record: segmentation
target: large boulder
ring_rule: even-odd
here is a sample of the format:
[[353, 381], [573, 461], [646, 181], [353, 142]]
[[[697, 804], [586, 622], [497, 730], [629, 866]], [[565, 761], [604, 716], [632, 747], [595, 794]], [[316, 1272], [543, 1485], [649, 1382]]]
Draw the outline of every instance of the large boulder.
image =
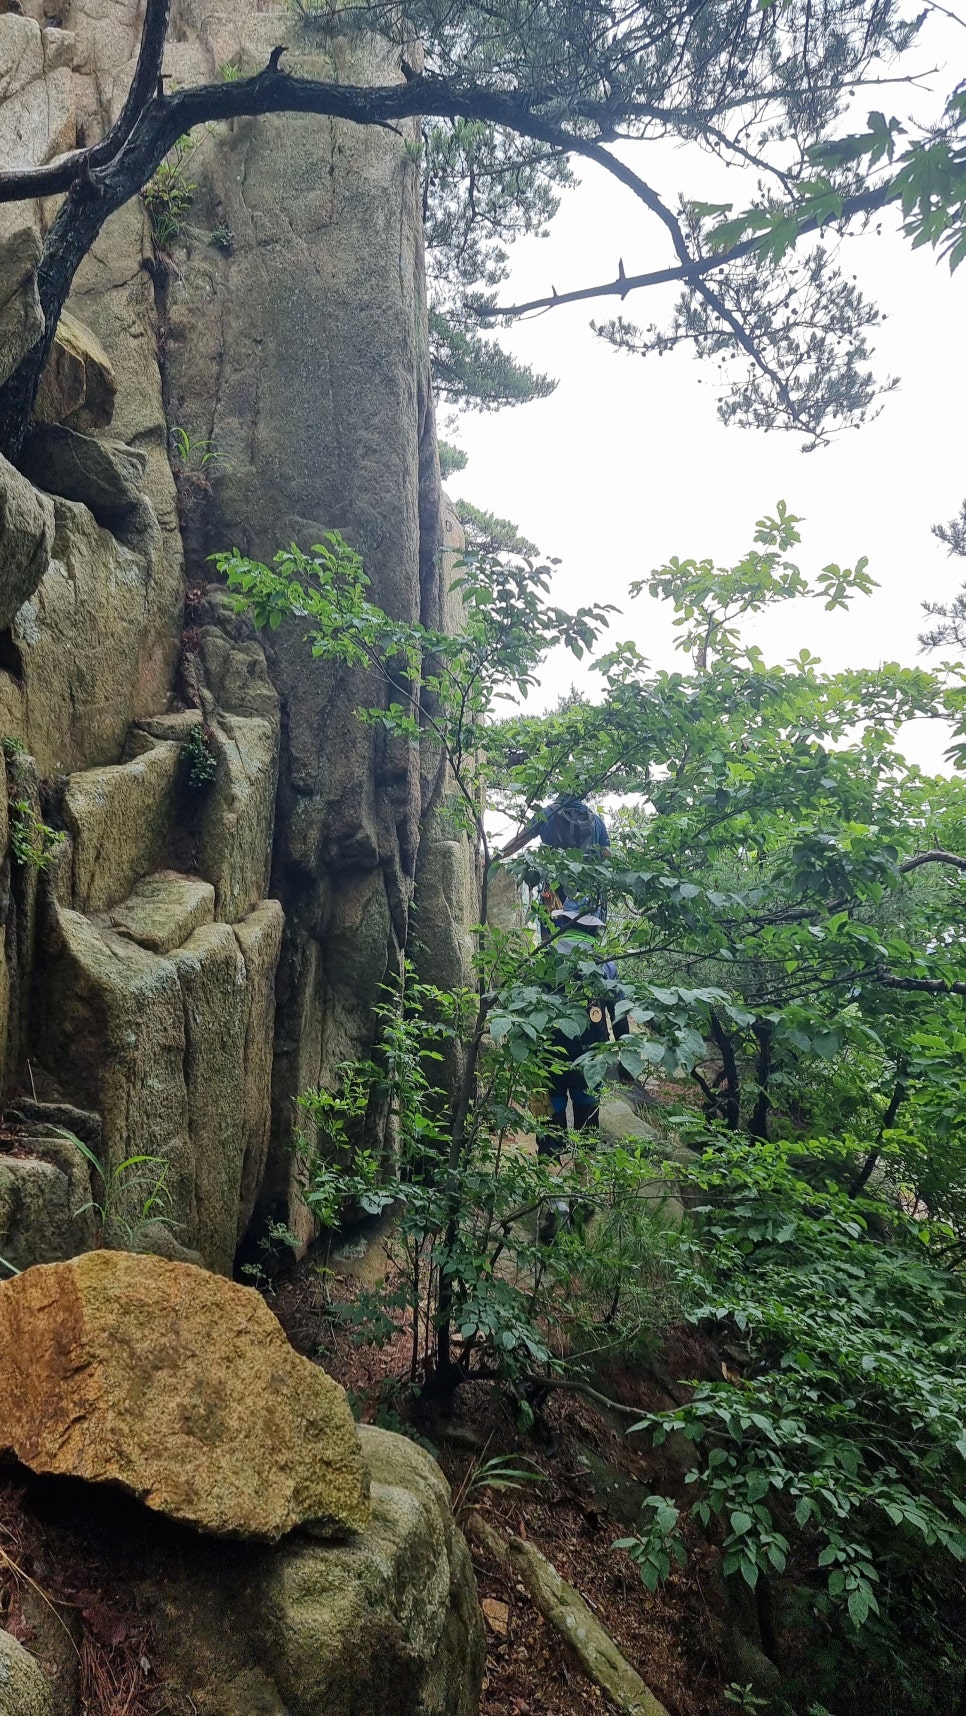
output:
[[297, 1544], [273, 1559], [259, 1586], [254, 1628], [264, 1656], [271, 1656], [276, 1683], [287, 1707], [310, 1716], [329, 1716], [349, 1711], [358, 1716], [471, 1716], [477, 1709], [484, 1653], [482, 1626], [470, 1560], [464, 1539], [453, 1523], [448, 1488], [433, 1458], [403, 1438], [375, 1427], [360, 1431], [372, 1485], [373, 1511], [369, 1530], [345, 1548]]
[[[363, 1458], [371, 1476], [371, 1519], [365, 1529], [346, 1543], [318, 1542], [296, 1532], [275, 1545], [228, 1542], [171, 1524], [93, 1488], [76, 1485], [57, 1493], [55, 1521], [45, 1507], [45, 1556], [71, 1560], [75, 1547], [111, 1573], [111, 1588], [121, 1594], [119, 1619], [135, 1614], [147, 1630], [151, 1709], [205, 1716], [476, 1716], [483, 1674], [484, 1638], [472, 1567], [441, 1471], [428, 1454], [402, 1437], [371, 1427], [360, 1427]], [[55, 1688], [55, 1716], [82, 1716], [73, 1645], [59, 1616], [24, 1586], [10, 1616]], [[6, 1709], [0, 1676], [0, 1716], [52, 1716], [47, 1706]]]
[[[142, 1539], [129, 1584], [140, 1612], [150, 1619], [155, 1639], [155, 1656], [174, 1708], [181, 1709], [178, 1693], [199, 1716], [436, 1716], [476, 1716], [482, 1680], [485, 1638], [466, 1541], [454, 1521], [448, 1488], [435, 1460], [404, 1437], [364, 1426], [358, 1432], [371, 1480], [371, 1521], [349, 1544], [318, 1543], [296, 1535], [275, 1547], [237, 1552], [210, 1539], [158, 1554]], [[126, 1559], [118, 1575], [127, 1582]]]
[[368, 1486], [359, 1439], [343, 1389], [289, 1346], [279, 1325], [257, 1293], [187, 1264], [118, 1252], [95, 1251], [69, 1262], [35, 1267], [0, 1287], [0, 1398], [6, 1403], [0, 1431], [0, 1457], [14, 1458], [36, 1473], [64, 1475], [119, 1487], [164, 1515], [221, 1536], [274, 1541], [299, 1525], [320, 1536], [338, 1537], [363, 1529], [369, 1518]]

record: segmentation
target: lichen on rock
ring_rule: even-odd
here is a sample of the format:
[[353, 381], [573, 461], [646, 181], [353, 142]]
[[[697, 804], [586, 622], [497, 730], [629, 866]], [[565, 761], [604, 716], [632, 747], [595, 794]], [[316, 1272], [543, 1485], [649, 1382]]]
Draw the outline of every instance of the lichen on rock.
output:
[[40, 1667], [34, 1658], [20, 1642], [0, 1626], [0, 1716], [61, 1716], [55, 1711], [51, 1689]]

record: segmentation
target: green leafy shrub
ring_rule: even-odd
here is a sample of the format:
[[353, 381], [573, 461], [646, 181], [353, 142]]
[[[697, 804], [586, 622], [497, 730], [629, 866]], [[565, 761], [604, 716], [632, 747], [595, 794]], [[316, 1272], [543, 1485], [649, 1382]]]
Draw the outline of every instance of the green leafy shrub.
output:
[[[596, 1136], [581, 1134], [571, 1153], [555, 1164], [521, 1147], [517, 1136], [537, 1125], [527, 1105], [546, 1076], [547, 1054], [538, 1038], [519, 1059], [503, 1039], [485, 1044], [464, 1148], [454, 1160], [447, 1094], [432, 1081], [446, 1046], [462, 1033], [461, 1020], [470, 998], [417, 983], [410, 975], [404, 997], [381, 1008], [378, 1059], [343, 1066], [337, 1092], [321, 1089], [302, 1096], [300, 1146], [306, 1173], [305, 1201], [323, 1226], [335, 1226], [348, 1203], [370, 1215], [394, 1207], [394, 1237], [403, 1260], [402, 1281], [359, 1296], [340, 1313], [358, 1341], [382, 1344], [396, 1338], [404, 1315], [411, 1332], [410, 1381], [438, 1379], [440, 1366], [450, 1360], [449, 1387], [471, 1375], [522, 1381], [568, 1369], [577, 1375], [605, 1355], [640, 1350], [643, 1330], [654, 1343], [668, 1304], [661, 1252], [664, 1241], [652, 1190], [653, 1174], [636, 1148], [597, 1149]], [[389, 1165], [365, 1142], [365, 1123], [375, 1104], [387, 1107], [398, 1157]], [[546, 1212], [564, 1207], [568, 1213], [552, 1247], [540, 1242], [539, 1229]], [[453, 1339], [441, 1346], [439, 1333], [444, 1321]], [[569, 1347], [569, 1368], [553, 1354]]]
[[63, 833], [48, 826], [37, 813], [27, 799], [17, 798], [9, 801], [11, 848], [15, 860], [22, 868], [42, 871], [48, 868], [65, 837]]
[[183, 426], [175, 425], [169, 431], [173, 451], [178, 471], [181, 475], [200, 476], [213, 464], [220, 461], [221, 457], [212, 440], [194, 437]]
[[218, 765], [216, 752], [213, 745], [210, 730], [206, 725], [199, 723], [191, 728], [181, 747], [181, 754], [187, 766], [187, 777], [190, 787], [196, 790], [203, 790], [216, 778]]
[[[468, 1377], [507, 1378], [532, 1411], [531, 1377], [559, 1380], [568, 1344], [570, 1381], [602, 1351], [646, 1349], [676, 1299], [728, 1360], [675, 1411], [641, 1419], [659, 1445], [676, 1431], [695, 1447], [691, 1515], [720, 1549], [725, 1573], [755, 1589], [764, 1642], [786, 1658], [788, 1697], [847, 1716], [861, 1699], [891, 1716], [961, 1712], [966, 1524], [962, 1264], [966, 1242], [963, 905], [966, 898], [966, 789], [959, 778], [929, 780], [895, 753], [894, 733], [915, 714], [946, 718], [960, 741], [966, 719], [958, 680], [892, 666], [825, 676], [809, 651], [778, 667], [740, 637], [743, 618], [794, 598], [838, 608], [871, 586], [864, 560], [806, 578], [788, 556], [799, 539], [796, 519], [782, 503], [737, 566], [674, 559], [637, 587], [671, 600], [692, 672], [655, 672], [628, 639], [600, 659], [602, 698], [568, 699], [547, 716], [495, 719], [497, 699], [524, 702], [549, 647], [591, 650], [606, 619], [599, 608], [568, 615], [546, 600], [551, 572], [489, 542], [458, 577], [466, 623], [456, 637], [405, 624], [374, 606], [358, 555], [334, 533], [310, 552], [283, 549], [269, 568], [232, 552], [216, 562], [256, 625], [301, 624], [316, 657], [367, 670], [378, 691], [357, 718], [410, 743], [440, 748], [440, 792], [475, 843], [483, 879], [475, 993], [460, 999], [410, 985], [390, 1008], [372, 1061], [343, 1069], [338, 1088], [306, 1097], [308, 1196], [323, 1223], [336, 1221], [348, 1198], [367, 1211], [397, 1204], [404, 1269], [392, 1299], [354, 1310], [363, 1339], [371, 1310], [384, 1319], [374, 1338], [396, 1338], [404, 1313], [412, 1338], [410, 1377], [443, 1394]], [[619, 960], [631, 1035], [581, 1057], [589, 1085], [618, 1068], [635, 1079], [677, 1080], [676, 1098], [702, 1107], [675, 1118], [702, 1154], [680, 1173], [692, 1212], [675, 1238], [644, 1210], [655, 1175], [651, 1148], [598, 1150], [584, 1136], [555, 1171], [517, 1144], [536, 1124], [532, 1094], [546, 1085], [554, 1038], [578, 1038], [608, 956]], [[493, 801], [524, 830], [552, 791], [636, 795], [596, 862], [548, 849], [514, 863], [516, 878], [576, 898], [609, 898], [606, 929], [584, 960], [486, 926], [490, 846], [478, 803], [481, 772]], [[627, 1548], [652, 1586], [680, 1561], [681, 1498], [656, 1497]], [[566, 1218], [549, 1246], [534, 1237], [541, 1210], [558, 1204]]]
[[[961, 1358], [966, 1289], [960, 1276], [934, 1260], [920, 1228], [893, 1203], [851, 1197], [840, 1181], [846, 1149], [830, 1141], [767, 1144], [715, 1138], [684, 1177], [702, 1202], [694, 1214], [701, 1227], [672, 1241], [673, 1267], [692, 1321], [725, 1337], [740, 1359], [741, 1376], [695, 1383], [688, 1403], [640, 1421], [657, 1446], [677, 1431], [695, 1444], [693, 1515], [722, 1545], [724, 1571], [755, 1588], [762, 1580], [776, 1582], [793, 1607], [821, 1623], [827, 1684], [876, 1684], [893, 1663], [910, 1702], [888, 1706], [906, 1710], [944, 1709], [961, 1672], [963, 1563], [966, 1558], [966, 1375]], [[654, 1499], [654, 1520], [628, 1546], [650, 1588], [667, 1573], [675, 1526], [670, 1498]]]
[[1, 741], [6, 765], [8, 792], [8, 811], [11, 849], [14, 861], [24, 870], [44, 871], [48, 868], [65, 837], [63, 833], [45, 823], [26, 794], [25, 760], [26, 754], [23, 743], [10, 735]]

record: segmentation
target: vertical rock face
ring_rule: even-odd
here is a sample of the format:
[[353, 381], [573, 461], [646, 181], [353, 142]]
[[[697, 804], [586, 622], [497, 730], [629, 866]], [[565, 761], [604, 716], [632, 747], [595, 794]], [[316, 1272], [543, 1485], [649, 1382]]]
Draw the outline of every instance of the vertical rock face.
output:
[[[420, 829], [437, 759], [360, 725], [353, 710], [380, 698], [375, 682], [314, 662], [297, 627], [260, 639], [211, 580], [209, 554], [233, 544], [264, 559], [294, 540], [307, 547], [337, 528], [362, 555], [374, 599], [399, 618], [446, 622], [444, 532], [429, 385], [420, 205], [411, 136], [288, 114], [198, 132], [184, 177], [195, 189], [185, 222], [159, 242], [138, 199], [112, 217], [82, 266], [21, 474], [0, 463], [0, 730], [28, 752], [32, 815], [51, 818], [66, 838], [45, 875], [17, 863], [0, 873], [0, 899], [8, 900], [0, 983], [7, 1089], [22, 1083], [28, 1057], [43, 1099], [74, 1102], [100, 1117], [105, 1171], [142, 1151], [162, 1162], [175, 1225], [167, 1241], [226, 1271], [252, 1215], [281, 1217], [308, 1238], [290, 1147], [295, 1097], [370, 1046], [380, 987], [421, 944], [427, 975], [447, 984], [465, 975], [473, 889], [466, 848], [437, 817]], [[15, 14], [0, 16], [0, 131], [15, 160], [39, 161], [104, 131], [120, 110], [135, 62], [143, 11], [137, 0], [69, 0], [54, 30]], [[290, 70], [348, 81], [385, 83], [401, 76], [396, 57], [365, 37], [341, 38], [263, 0], [175, 0], [164, 72], [182, 85], [259, 69], [282, 41]], [[42, 216], [23, 204], [0, 222], [0, 369], [13, 366], [40, 331], [35, 275]], [[184, 744], [202, 723], [209, 779], [192, 784]], [[178, 425], [185, 451], [176, 486], [168, 456], [168, 425]]]
[[[208, 474], [210, 489], [185, 516], [185, 541], [190, 567], [202, 576], [207, 554], [233, 544], [265, 560], [294, 540], [306, 549], [337, 528], [362, 555], [375, 600], [405, 620], [438, 610], [441, 598], [434, 457], [420, 487], [420, 452], [431, 430], [417, 176], [403, 140], [377, 128], [355, 128], [309, 117], [277, 116], [212, 132], [192, 157], [191, 176], [200, 185], [168, 295], [166, 353], [170, 411], [196, 440], [210, 441], [218, 455]], [[369, 681], [314, 662], [296, 627], [271, 639], [269, 668], [283, 711], [273, 890], [284, 904], [287, 924], [279, 975], [275, 1068], [275, 1149], [264, 1202], [291, 1207], [289, 1142], [293, 1099], [305, 1088], [331, 1079], [339, 1063], [368, 1049], [380, 986], [399, 967], [407, 940], [419, 834], [420, 760], [411, 747], [390, 744], [354, 719], [353, 708], [381, 695]], [[263, 15], [252, 1], [215, 14], [198, 0], [182, 0], [177, 13], [189, 41], [172, 49], [171, 71], [182, 80], [215, 76], [225, 62], [254, 72], [277, 41], [288, 41], [286, 68], [303, 75], [383, 82], [399, 79], [398, 62], [370, 44], [327, 38], [278, 13]]]

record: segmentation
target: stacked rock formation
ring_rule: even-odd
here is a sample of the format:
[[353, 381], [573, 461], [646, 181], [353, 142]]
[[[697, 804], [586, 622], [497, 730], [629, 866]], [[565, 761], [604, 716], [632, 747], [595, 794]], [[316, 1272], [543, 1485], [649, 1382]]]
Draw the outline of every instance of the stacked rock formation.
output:
[[[7, 742], [8, 796], [28, 830], [47, 824], [65, 836], [42, 873], [14, 858], [0, 872], [0, 1094], [31, 1099], [30, 1125], [48, 1133], [66, 1106], [104, 1173], [90, 1188], [99, 1204], [119, 1164], [140, 1153], [162, 1164], [166, 1224], [147, 1231], [126, 1209], [84, 1241], [152, 1247], [229, 1272], [246, 1236], [279, 1219], [304, 1243], [313, 1231], [291, 1146], [296, 1097], [369, 1048], [381, 985], [415, 951], [444, 985], [466, 976], [475, 887], [468, 851], [436, 815], [423, 817], [437, 760], [355, 721], [355, 704], [372, 702], [373, 685], [313, 661], [296, 626], [264, 642], [211, 581], [209, 553], [234, 544], [264, 559], [295, 538], [306, 548], [335, 527], [361, 552], [375, 599], [400, 618], [446, 623], [448, 566], [461, 537], [441, 498], [431, 400], [417, 169], [405, 136], [291, 114], [214, 128], [195, 137], [188, 172], [194, 200], [179, 230], [157, 237], [138, 198], [111, 218], [79, 272], [43, 383], [34, 424], [15, 469], [0, 458], [0, 734]], [[139, 47], [138, 0], [71, 0], [56, 11], [30, 0], [23, 15], [0, 13], [0, 124], [0, 155], [12, 164], [43, 161], [107, 128], [121, 107]], [[294, 72], [380, 83], [401, 76], [396, 59], [373, 41], [312, 30], [290, 7], [175, 0], [164, 74], [183, 85], [259, 68], [279, 41]], [[0, 211], [0, 381], [41, 331], [36, 272], [47, 212], [22, 204]], [[22, 1216], [49, 1180], [62, 1235], [79, 1207], [57, 1161], [16, 1153], [0, 1182], [0, 1254], [16, 1264], [70, 1254], [26, 1238]], [[213, 779], [198, 779], [190, 760], [200, 743]]]

